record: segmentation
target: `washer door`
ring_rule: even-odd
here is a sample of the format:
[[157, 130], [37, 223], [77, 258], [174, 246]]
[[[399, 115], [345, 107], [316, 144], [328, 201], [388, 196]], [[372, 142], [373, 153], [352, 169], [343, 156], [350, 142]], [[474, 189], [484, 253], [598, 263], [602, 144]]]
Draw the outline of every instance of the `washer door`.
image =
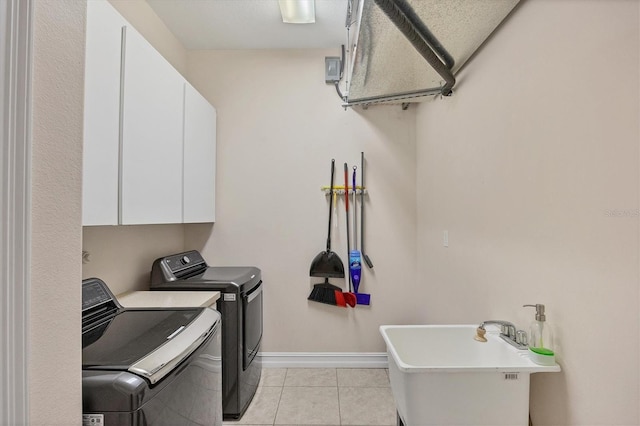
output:
[[138, 361], [127, 370], [142, 376], [154, 384], [163, 378], [192, 353], [213, 333], [218, 329], [220, 321], [220, 315], [218, 312], [208, 308], [204, 308], [200, 314], [186, 327], [181, 327], [168, 336], [166, 341], [162, 346]]
[[128, 371], [143, 377], [153, 384], [159, 381], [200, 346], [219, 326], [220, 313], [207, 308], [162, 310], [155, 309], [143, 310], [127, 310], [117, 315], [109, 322], [87, 332], [83, 333], [83, 349], [82, 353], [84, 370], [113, 370]]
[[187, 327], [200, 313], [203, 308], [193, 309], [186, 309], [162, 310], [157, 309], [135, 310], [137, 309], [126, 310], [115, 316], [111, 320], [83, 333], [82, 338], [83, 345], [82, 354], [83, 369], [101, 369], [126, 370], [135, 362], [144, 357], [166, 343], [169, 337], [178, 329]]

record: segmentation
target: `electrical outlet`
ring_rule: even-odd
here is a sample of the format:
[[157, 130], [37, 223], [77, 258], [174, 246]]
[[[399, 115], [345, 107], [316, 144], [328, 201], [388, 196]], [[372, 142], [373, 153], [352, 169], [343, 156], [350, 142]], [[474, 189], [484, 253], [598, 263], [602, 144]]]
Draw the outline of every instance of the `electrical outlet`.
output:
[[443, 245], [444, 247], [448, 247], [449, 245], [449, 241], [448, 230], [444, 230], [443, 233]]

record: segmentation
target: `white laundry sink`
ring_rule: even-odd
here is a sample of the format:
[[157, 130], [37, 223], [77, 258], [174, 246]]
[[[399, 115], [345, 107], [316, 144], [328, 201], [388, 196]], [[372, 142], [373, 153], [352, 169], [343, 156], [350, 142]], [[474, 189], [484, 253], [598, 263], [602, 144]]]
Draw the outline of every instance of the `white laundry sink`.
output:
[[536, 364], [529, 359], [528, 351], [517, 349], [501, 339], [498, 330], [492, 331], [490, 327], [486, 335], [487, 343], [474, 340], [478, 325], [387, 325], [379, 328], [387, 346], [390, 381], [398, 413], [405, 426], [451, 425], [524, 426], [528, 425], [530, 374], [544, 372], [560, 372], [560, 365], [544, 366]]

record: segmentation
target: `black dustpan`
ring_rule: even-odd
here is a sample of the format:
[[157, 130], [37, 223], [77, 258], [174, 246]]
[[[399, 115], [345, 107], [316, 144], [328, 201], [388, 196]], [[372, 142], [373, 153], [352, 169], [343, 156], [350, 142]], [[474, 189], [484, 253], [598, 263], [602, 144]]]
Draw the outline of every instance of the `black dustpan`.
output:
[[331, 225], [333, 202], [333, 188], [335, 165], [335, 160], [332, 158], [331, 169], [331, 177], [330, 192], [329, 196], [330, 200], [328, 230], [327, 243], [326, 250], [321, 252], [314, 258], [310, 267], [310, 276], [315, 277], [341, 278], [345, 277], [345, 271], [343, 263], [337, 254], [331, 250]]
[[318, 254], [313, 260], [310, 269], [310, 276], [314, 277], [345, 278], [345, 271], [344, 266], [341, 260], [335, 252], [328, 250], [330, 251], [324, 251]]

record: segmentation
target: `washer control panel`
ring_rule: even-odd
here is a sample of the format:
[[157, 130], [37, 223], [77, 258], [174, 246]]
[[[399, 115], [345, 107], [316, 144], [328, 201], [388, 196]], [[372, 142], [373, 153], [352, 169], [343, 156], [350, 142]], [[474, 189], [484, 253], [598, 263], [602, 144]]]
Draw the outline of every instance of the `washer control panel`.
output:
[[104, 304], [113, 300], [113, 298], [105, 283], [98, 279], [91, 279], [89, 280], [84, 280], [82, 284], [82, 311]]
[[185, 271], [194, 269], [195, 268], [201, 268], [207, 266], [203, 258], [197, 250], [186, 252], [165, 257], [162, 261], [166, 267], [170, 270], [172, 274], [178, 277]]

